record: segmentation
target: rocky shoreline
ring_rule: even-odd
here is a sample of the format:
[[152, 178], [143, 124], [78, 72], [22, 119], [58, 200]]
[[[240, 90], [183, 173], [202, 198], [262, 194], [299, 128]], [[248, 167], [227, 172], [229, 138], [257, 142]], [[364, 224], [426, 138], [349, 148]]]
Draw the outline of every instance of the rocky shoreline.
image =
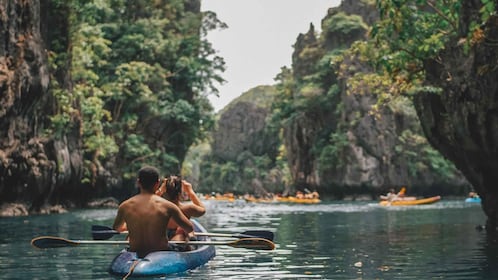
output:
[[[71, 207], [66, 207], [62, 205], [46, 205], [41, 207], [39, 211], [30, 211], [28, 203], [20, 202], [14, 202], [10, 203], [5, 203], [0, 206], [0, 217], [10, 217], [23, 216], [45, 214], [59, 214], [68, 212]], [[109, 197], [91, 201], [87, 204], [87, 208], [93, 209], [94, 208], [117, 208], [119, 205], [119, 201], [113, 197]]]

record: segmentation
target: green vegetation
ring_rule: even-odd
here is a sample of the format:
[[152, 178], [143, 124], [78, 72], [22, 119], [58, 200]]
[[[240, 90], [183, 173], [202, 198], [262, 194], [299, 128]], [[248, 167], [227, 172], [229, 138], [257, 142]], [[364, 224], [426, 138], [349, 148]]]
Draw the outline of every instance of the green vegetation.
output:
[[56, 109], [46, 133], [61, 138], [71, 131], [79, 131], [82, 139], [86, 171], [82, 182], [93, 185], [99, 168], [105, 164], [113, 163], [112, 171], [126, 179], [132, 180], [139, 166], [152, 163], [165, 173], [179, 173], [181, 164], [190, 145], [199, 139], [203, 138], [213, 125], [212, 108], [207, 99], [206, 92], [216, 94], [215, 82], [223, 81], [220, 74], [224, 69], [224, 60], [215, 55], [210, 43], [204, 39], [206, 32], [214, 28], [224, 28], [224, 24], [218, 21], [213, 13], [202, 14], [187, 7], [187, 1], [178, 0], [168, 1], [125, 1], [121, 0], [103, 1], [98, 0], [84, 1], [52, 1], [53, 13], [65, 15], [67, 22], [67, 35], [61, 30], [53, 30], [50, 55], [52, 77], [51, 90]]
[[[322, 24], [325, 33], [338, 34], [343, 35], [350, 36], [356, 33], [362, 32], [369, 27], [363, 22], [362, 16], [354, 15], [347, 15], [343, 12], [339, 12], [333, 17], [326, 18]], [[322, 36], [327, 36], [327, 34], [323, 34]]]
[[232, 192], [236, 194], [255, 193], [261, 194], [259, 189], [254, 186], [254, 179], [258, 180], [264, 185], [265, 191], [274, 192], [282, 192], [286, 185], [285, 175], [281, 171], [286, 169], [285, 165], [282, 161], [280, 166], [273, 161], [268, 155], [256, 156], [249, 152], [244, 152], [234, 161], [226, 161], [211, 157], [204, 158], [201, 165], [201, 174], [202, 183], [197, 190], [207, 193], [214, 192], [223, 193]]
[[342, 167], [346, 164], [340, 160], [344, 158], [347, 151], [345, 150], [348, 146], [349, 142], [348, 139], [347, 134], [339, 131], [331, 134], [328, 142], [323, 147], [319, 155], [319, 159], [320, 173], [324, 174], [332, 170], [343, 168]]
[[407, 164], [411, 176], [422, 176], [424, 173], [432, 171], [439, 175], [442, 181], [451, 179], [455, 176], [456, 172], [455, 166], [450, 162], [442, 157], [441, 154], [431, 147], [427, 142], [426, 138], [411, 131], [405, 129], [399, 137], [399, 144], [395, 148], [396, 153], [403, 158]]
[[430, 1], [412, 0], [377, 0], [377, 8], [381, 17], [371, 29], [371, 40], [357, 43], [350, 51], [360, 55], [364, 60], [369, 62], [377, 75], [368, 78], [367, 74], [358, 73], [356, 80], [368, 80], [370, 84], [377, 83], [390, 84], [389, 91], [383, 92], [379, 102], [389, 101], [390, 96], [402, 94], [409, 96], [422, 92], [441, 93], [440, 89], [424, 84], [425, 78], [424, 62], [428, 60], [438, 60], [437, 56], [445, 47], [450, 40], [458, 40], [458, 45], [467, 50], [476, 43], [483, 40], [483, 32], [480, 26], [495, 12], [495, 5], [493, 1], [487, 0], [482, 0], [481, 18], [477, 18], [471, 22], [470, 26], [460, 26], [461, 0], [434, 0]]
[[241, 102], [247, 102], [252, 103], [260, 107], [270, 109], [275, 96], [277, 94], [276, 89], [272, 86], [265, 85], [261, 85], [251, 89], [233, 100], [225, 107], [221, 110], [220, 114], [232, 108], [234, 104]]
[[[262, 183], [267, 191], [281, 191], [284, 187], [282, 168], [286, 166], [285, 158], [277, 158], [278, 136], [279, 127], [272, 127], [270, 123], [266, 123], [257, 131], [255, 130], [246, 135], [240, 135], [246, 138], [249, 148], [242, 150], [231, 158], [217, 154], [212, 151], [202, 154], [200, 165], [199, 190], [206, 193], [215, 192], [223, 193], [228, 192], [233, 192], [237, 194], [253, 193], [262, 191], [262, 189], [258, 189], [256, 181]], [[276, 90], [274, 86], [259, 86], [250, 90], [234, 100], [218, 114], [223, 115], [225, 112], [232, 109], [239, 103], [250, 103], [260, 108], [270, 109], [275, 100]], [[248, 118], [251, 118], [251, 112], [244, 112]], [[228, 145], [238, 145], [241, 143], [225, 143]], [[262, 112], [257, 112], [257, 114], [265, 114]], [[218, 132], [213, 131], [214, 135]], [[259, 127], [259, 124], [253, 128]], [[232, 149], [238, 149], [238, 146]], [[197, 145], [194, 149], [198, 149]]]
[[[318, 170], [322, 192], [333, 192], [333, 182], [337, 182], [337, 178], [331, 178], [332, 174], [339, 175], [346, 165], [354, 167], [355, 161], [351, 157], [351, 147], [361, 148], [370, 156], [382, 162], [382, 155], [374, 152], [364, 139], [357, 139], [355, 130], [361, 121], [372, 116], [380, 122], [383, 114], [399, 116], [403, 119], [417, 120], [416, 113], [409, 99], [396, 97], [401, 94], [410, 96], [420, 90], [438, 92], [437, 88], [424, 85], [423, 61], [432, 57], [444, 48], [450, 34], [455, 34], [458, 28], [458, 17], [459, 1], [377, 1], [377, 6], [382, 17], [373, 28], [369, 28], [360, 17], [339, 12], [333, 13], [322, 21], [323, 32], [318, 40], [318, 46], [312, 42], [295, 44], [301, 49], [296, 48], [293, 57], [300, 58], [309, 54], [311, 49], [322, 57], [314, 57], [315, 65], [305, 65], [310, 71], [297, 73], [292, 69], [283, 68], [277, 79], [278, 94], [272, 110], [273, 125], [286, 131], [300, 143], [302, 151], [294, 151], [293, 160], [302, 156], [311, 162], [307, 170]], [[430, 173], [439, 177], [441, 181], [454, 179], [457, 172], [455, 167], [430, 146], [426, 139], [421, 134], [420, 127], [404, 123], [408, 130], [402, 132], [398, 137], [394, 151], [385, 151], [381, 153], [394, 153], [395, 163], [384, 162], [380, 164], [393, 164], [406, 165], [414, 178], [424, 173]], [[342, 90], [346, 91], [344, 96], [363, 94], [373, 95], [379, 104], [372, 104], [370, 111], [344, 111], [352, 109], [341, 95]], [[294, 174], [292, 185], [303, 188], [297, 177], [302, 175]], [[362, 40], [366, 37], [367, 29], [372, 37], [368, 40]], [[311, 172], [303, 175], [310, 179], [314, 176]], [[306, 172], [306, 167], [300, 166], [299, 172]], [[348, 133], [352, 133], [353, 137], [348, 137]]]
[[[420, 91], [439, 93], [440, 89], [424, 84], [424, 61], [435, 58], [451, 38], [461, 35], [464, 49], [481, 39], [480, 20], [476, 19], [469, 28], [470, 33], [460, 34], [459, 18], [460, 0], [396, 0], [376, 1], [381, 18], [373, 27], [369, 27], [360, 16], [339, 12], [329, 15], [322, 23], [322, 33], [318, 39], [312, 30], [298, 39], [293, 56], [293, 69], [283, 67], [276, 78], [277, 86], [259, 86], [233, 102], [250, 102], [271, 111], [268, 121], [259, 139], [271, 147], [258, 155], [245, 150], [231, 161], [214, 156], [206, 145], [215, 122], [206, 94], [217, 94], [216, 84], [223, 81], [224, 60], [216, 55], [209, 42], [204, 39], [207, 31], [225, 27], [212, 12], [201, 13], [192, 8], [196, 5], [184, 0], [157, 1], [143, 0], [134, 1], [118, 0], [60, 1], [51, 0], [53, 14], [65, 16], [67, 28], [50, 30], [49, 55], [52, 78], [50, 91], [54, 109], [46, 134], [61, 139], [71, 133], [78, 133], [82, 140], [85, 165], [83, 183], [93, 186], [100, 172], [104, 169], [122, 177], [129, 188], [138, 168], [144, 164], [156, 165], [163, 173], [178, 173], [202, 180], [201, 190], [205, 192], [255, 192], [254, 179], [258, 179], [268, 191], [279, 192], [290, 186], [304, 188], [313, 176], [320, 176], [322, 191], [330, 191], [333, 175], [349, 164], [348, 155], [351, 145], [369, 150], [361, 138], [354, 144], [349, 136], [360, 124], [363, 119], [372, 115], [378, 119], [383, 111], [415, 119], [415, 112], [408, 99], [397, 99], [401, 95], [411, 96]], [[406, 161], [412, 177], [426, 171], [435, 172], [445, 178], [452, 178], [456, 169], [431, 147], [416, 128], [409, 128], [398, 135], [394, 152], [398, 158]], [[378, 103], [370, 112], [361, 111], [349, 112], [344, 97], [357, 94], [373, 94]], [[482, 22], [494, 12], [494, 1], [483, 0]], [[294, 166], [297, 158], [310, 166]], [[188, 159], [184, 165], [188, 150], [193, 144]], [[372, 5], [371, 1], [361, 1], [362, 5]], [[381, 161], [383, 156], [371, 154]]]

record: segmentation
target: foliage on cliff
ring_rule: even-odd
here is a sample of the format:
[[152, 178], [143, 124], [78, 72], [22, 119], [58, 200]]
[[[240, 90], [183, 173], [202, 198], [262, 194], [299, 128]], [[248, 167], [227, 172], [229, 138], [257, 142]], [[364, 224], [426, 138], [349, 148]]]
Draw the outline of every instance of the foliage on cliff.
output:
[[[415, 105], [425, 133], [433, 147], [450, 159], [462, 172], [483, 199], [482, 207], [488, 218], [486, 228], [490, 231], [498, 231], [498, 199], [495, 183], [498, 179], [495, 171], [498, 165], [497, 148], [498, 138], [496, 132], [498, 128], [496, 66], [498, 54], [496, 42], [498, 28], [497, 3], [491, 0], [457, 0], [452, 1], [378, 1], [378, 5], [383, 11], [374, 39], [367, 46], [378, 49], [380, 55], [373, 57], [371, 63], [378, 66], [376, 72], [390, 80], [401, 90], [386, 93], [385, 100], [397, 94], [405, 94], [411, 97]], [[379, 44], [376, 39], [382, 40], [384, 44]]]
[[[180, 165], [190, 144], [201, 138], [212, 125], [211, 107], [203, 92], [216, 92], [213, 82], [222, 80], [218, 74], [225, 67], [221, 58], [214, 56], [210, 44], [202, 38], [209, 29], [220, 25], [212, 14], [206, 16], [211, 22], [205, 21], [195, 6], [197, 1], [54, 1], [54, 8], [68, 11], [68, 45], [64, 48], [54, 48], [51, 53], [53, 70], [64, 69], [71, 81], [53, 78], [52, 87], [59, 113], [51, 117], [52, 123], [46, 135], [54, 136], [67, 134], [72, 124], [71, 120], [76, 116], [82, 120], [81, 134], [84, 145], [83, 149], [87, 170], [84, 182], [92, 182], [96, 176], [90, 171], [106, 162], [113, 161], [125, 179], [133, 177], [139, 167], [144, 164], [153, 164], [164, 172], [178, 173]], [[56, 37], [50, 42], [50, 46], [60, 46], [60, 40]]]
[[[125, 197], [134, 192], [134, 177], [139, 167], [145, 164], [157, 166], [164, 174], [178, 174], [186, 153], [191, 144], [204, 137], [213, 126], [213, 109], [207, 98], [207, 94], [216, 94], [216, 83], [223, 81], [220, 75], [224, 68], [224, 60], [216, 55], [205, 35], [211, 29], [225, 27], [212, 12], [200, 13], [200, 0], [136, 1], [111, 0], [69, 1], [51, 0], [32, 6], [29, 1], [18, 6], [33, 7], [34, 12], [22, 18], [28, 26], [40, 27], [49, 62], [50, 84], [46, 92], [39, 92], [48, 102], [44, 112], [47, 122], [34, 123], [47, 143], [61, 143], [61, 150], [65, 150], [69, 139], [78, 139], [69, 148], [72, 152], [82, 155], [80, 159], [70, 156], [47, 155], [55, 167], [55, 175], [38, 172], [38, 178], [53, 177], [64, 184], [52, 181], [48, 191], [36, 194], [40, 201], [53, 200], [54, 193], [66, 190], [86, 188], [85, 197], [75, 197], [80, 202], [93, 195], [109, 195], [111, 189], [124, 186], [124, 190], [116, 190]], [[69, 168], [63, 168], [68, 160], [81, 162], [76, 164], [83, 167], [81, 171]], [[8, 187], [13, 189], [26, 184], [19, 179]], [[42, 187], [33, 185], [38, 179], [31, 183], [34, 189]], [[6, 161], [12, 155], [6, 154]], [[8, 198], [16, 200], [20, 196]], [[6, 7], [18, 7], [13, 4]], [[15, 190], [11, 193], [23, 193]]]
[[239, 194], [248, 193], [264, 194], [267, 190], [274, 192], [283, 190], [287, 182], [282, 170], [285, 170], [285, 161], [278, 158], [280, 142], [278, 138], [279, 128], [269, 125], [268, 117], [270, 112], [271, 105], [274, 101], [276, 90], [273, 86], [258, 86], [241, 95], [224, 108], [220, 113], [216, 129], [212, 131], [211, 151], [200, 160], [200, 190], [204, 192], [234, 192]]
[[[373, 7], [373, 1], [357, 3], [345, 0], [347, 6], [331, 9], [322, 21], [322, 31], [319, 35], [311, 24], [308, 33], [298, 34], [292, 57], [292, 68], [284, 67], [276, 78], [277, 95], [272, 103], [267, 125], [277, 131], [279, 152], [273, 155], [267, 154], [270, 165], [262, 165], [256, 174], [270, 170], [278, 170], [282, 184], [275, 185], [269, 180], [263, 184], [267, 189], [281, 191], [290, 186], [296, 189], [317, 189], [321, 192], [342, 196], [348, 193], [375, 193], [394, 186], [409, 185], [412, 192], [424, 193], [431, 192], [431, 187], [438, 186], [438, 191], [453, 192], [446, 187], [466, 184], [454, 166], [431, 147], [423, 135], [415, 110], [408, 99], [400, 97], [389, 99], [386, 106], [379, 107], [377, 103], [390, 89], [393, 83], [384, 77], [375, 76], [375, 67], [369, 63], [382, 52], [374, 47], [367, 47], [369, 27], [359, 14], [345, 12], [346, 8], [355, 11], [351, 7], [356, 5]], [[239, 180], [245, 172], [236, 167], [244, 165], [239, 161], [226, 161], [216, 174], [231, 180], [220, 189], [241, 191], [254, 189], [248, 186], [241, 190], [239, 181], [247, 182], [249, 177]], [[226, 150], [213, 151], [214, 157], [226, 154]], [[235, 100], [226, 110], [232, 110], [239, 104]], [[225, 134], [220, 126], [215, 135]], [[229, 122], [221, 116], [220, 121]], [[454, 192], [463, 190], [457, 187]], [[229, 150], [228, 145], [221, 146]], [[363, 51], [361, 56], [357, 50]]]
[[[334, 92], [341, 97], [332, 98], [329, 102], [315, 102], [321, 106], [321, 111], [336, 112], [325, 117], [316, 117], [319, 121], [312, 126], [318, 131], [326, 131], [326, 134], [318, 134], [308, 139], [311, 155], [305, 155], [308, 161], [315, 162], [310, 168], [301, 168], [306, 178], [299, 183], [303, 185], [317, 185], [318, 180], [322, 186], [371, 186], [385, 188], [390, 185], [397, 186], [404, 184], [419, 188], [418, 192], [426, 192], [431, 185], [460, 185], [463, 181], [453, 165], [431, 147], [424, 136], [412, 105], [407, 99], [395, 98], [386, 101], [387, 106], [377, 107], [376, 100], [381, 100], [389, 90], [400, 86], [375, 75], [370, 63], [374, 58], [373, 54], [379, 54], [380, 50], [374, 47], [368, 48], [362, 46], [368, 41], [369, 27], [356, 15], [345, 16], [339, 7], [338, 11], [329, 10], [329, 14], [322, 22], [323, 31], [320, 38], [325, 51], [321, 62], [325, 67], [316, 67], [315, 77], [327, 77], [336, 81], [327, 85], [321, 80], [316, 80], [316, 84], [322, 83], [321, 88], [328, 94]], [[285, 82], [289, 84], [295, 83], [292, 99], [282, 106], [291, 107], [301, 103], [303, 82], [307, 79], [294, 78], [295, 82]], [[328, 31], [327, 27], [336, 30], [335, 26], [358, 26], [354, 28], [347, 28], [341, 33]], [[343, 21], [349, 18], [350, 24], [326, 24], [332, 22]], [[330, 49], [331, 44], [322, 43], [334, 41], [343, 42]], [[353, 52], [358, 49], [364, 50], [363, 55], [357, 55]], [[314, 169], [320, 174], [318, 178], [314, 175]], [[358, 30], [352, 37], [350, 30]], [[326, 69], [329, 74], [318, 74]], [[284, 116], [283, 120], [288, 121], [289, 117]], [[416, 38], [409, 34], [406, 38]], [[296, 129], [289, 126], [289, 131]], [[303, 156], [297, 155], [296, 160]], [[288, 109], [291, 113], [296, 110]], [[320, 111], [314, 108], [313, 112]]]
[[[358, 42], [349, 50], [350, 54], [358, 55], [372, 67], [372, 73], [357, 72], [352, 80], [354, 84], [348, 90], [353, 91], [358, 90], [357, 85], [367, 85], [372, 88], [380, 83], [389, 84], [388, 91], [378, 92], [378, 103], [375, 108], [379, 108], [401, 95], [409, 97], [414, 103], [421, 116], [426, 135], [436, 148], [460, 167], [470, 181], [479, 189], [483, 188], [481, 179], [474, 180], [475, 171], [482, 168], [467, 168], [476, 164], [461, 158], [467, 142], [480, 141], [474, 136], [487, 134], [491, 125], [477, 123], [467, 130], [480, 131], [475, 135], [465, 132], [468, 119], [477, 119], [472, 112], [469, 116], [467, 107], [481, 112], [488, 119], [495, 109], [488, 110], [490, 103], [483, 106], [461, 97], [471, 95], [467, 91], [473, 91], [472, 96], [481, 95], [480, 91], [493, 94], [491, 89], [473, 83], [480, 84], [479, 79], [487, 79], [486, 75], [493, 76], [491, 62], [494, 55], [494, 48], [489, 43], [496, 20], [496, 3], [490, 0], [466, 1], [406, 1], [376, 1], [380, 17], [372, 28], [371, 37], [368, 41]], [[433, 161], [433, 165], [449, 170], [436, 162], [444, 163], [436, 157]], [[476, 153], [475, 147], [469, 147], [471, 155]], [[452, 112], [447, 112], [445, 107], [453, 107]], [[470, 74], [458, 68], [462, 65]], [[484, 57], [484, 65], [481, 65], [480, 56]], [[458, 57], [467, 57], [469, 61], [458, 59]], [[467, 75], [477, 75], [470, 80]], [[494, 142], [486, 136], [486, 142]], [[488, 155], [489, 151], [483, 151], [483, 155]], [[489, 98], [482, 96], [475, 100]], [[478, 162], [485, 162], [481, 156]], [[486, 167], [477, 173], [485, 172]], [[478, 177], [488, 176], [481, 173]], [[452, 63], [459, 67], [451, 67]], [[439, 153], [434, 150], [433, 155]]]

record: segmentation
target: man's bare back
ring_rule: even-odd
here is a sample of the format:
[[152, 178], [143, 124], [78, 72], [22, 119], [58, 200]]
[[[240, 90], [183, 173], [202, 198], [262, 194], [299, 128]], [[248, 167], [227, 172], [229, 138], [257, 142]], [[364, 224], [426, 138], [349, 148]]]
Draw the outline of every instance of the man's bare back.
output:
[[147, 254], [154, 251], [168, 250], [168, 241], [166, 233], [168, 222], [172, 219], [187, 232], [193, 231], [192, 223], [188, 219], [176, 205], [154, 194], [155, 188], [157, 184], [152, 187], [145, 188], [140, 185], [140, 194], [136, 195], [125, 201], [119, 207], [118, 212], [114, 222], [113, 228], [122, 232], [126, 227], [129, 232], [130, 251], [137, 252], [138, 257], [143, 257]]

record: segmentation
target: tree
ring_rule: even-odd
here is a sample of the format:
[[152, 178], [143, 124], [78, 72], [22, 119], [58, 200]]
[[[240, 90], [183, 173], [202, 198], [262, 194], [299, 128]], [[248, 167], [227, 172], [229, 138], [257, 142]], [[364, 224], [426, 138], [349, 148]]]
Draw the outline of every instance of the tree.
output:
[[52, 117], [51, 134], [63, 136], [74, 124], [71, 120], [76, 116], [81, 119], [82, 147], [87, 168], [83, 182], [95, 185], [98, 177], [109, 171], [125, 179], [132, 179], [137, 169], [144, 164], [154, 164], [164, 173], [179, 173], [181, 164], [190, 145], [205, 136], [213, 124], [212, 108], [206, 94], [216, 94], [215, 82], [223, 82], [220, 74], [224, 69], [224, 60], [217, 56], [205, 36], [206, 32], [214, 28], [224, 28], [224, 24], [218, 21], [214, 13], [201, 13], [196, 1], [152, 1], [148, 0], [134, 1], [113, 0], [109, 1], [74, 1], [55, 1], [59, 9], [67, 11], [69, 35], [68, 49], [60, 48], [53, 52], [53, 69], [67, 71], [66, 78], [53, 80], [52, 92], [60, 109]]

